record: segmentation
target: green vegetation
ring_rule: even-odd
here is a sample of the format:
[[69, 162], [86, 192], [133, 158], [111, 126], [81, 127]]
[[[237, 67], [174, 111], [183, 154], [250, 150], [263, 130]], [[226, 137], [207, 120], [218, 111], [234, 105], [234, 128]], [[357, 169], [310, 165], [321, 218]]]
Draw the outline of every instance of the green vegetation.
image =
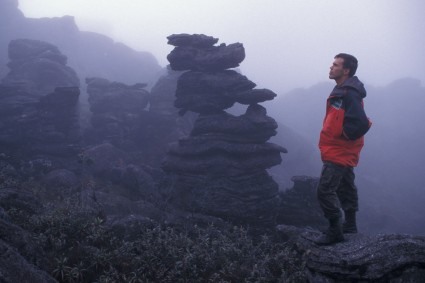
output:
[[31, 233], [32, 239], [44, 250], [48, 263], [48, 271], [60, 282], [203, 282], [307, 282], [303, 272], [302, 256], [285, 243], [266, 236], [254, 241], [243, 227], [234, 227], [224, 230], [211, 225], [207, 227], [192, 225], [183, 228], [163, 225], [149, 221], [136, 221], [125, 227], [124, 231], [106, 223], [97, 213], [83, 210], [75, 203], [69, 202], [67, 204], [47, 209], [47, 213], [27, 217], [17, 210], [10, 210], [9, 213], [15, 222]]

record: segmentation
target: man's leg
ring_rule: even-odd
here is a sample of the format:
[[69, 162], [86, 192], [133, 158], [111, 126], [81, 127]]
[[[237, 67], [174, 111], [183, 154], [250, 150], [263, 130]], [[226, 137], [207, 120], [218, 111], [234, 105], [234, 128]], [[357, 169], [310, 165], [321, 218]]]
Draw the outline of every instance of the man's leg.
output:
[[343, 233], [357, 233], [356, 214], [358, 210], [358, 192], [354, 182], [355, 178], [355, 174], [354, 173], [353, 168], [346, 168], [342, 179], [341, 184], [337, 192], [341, 205], [341, 206], [344, 211], [345, 220], [343, 224]]
[[340, 204], [337, 193], [339, 187], [344, 173], [344, 168], [335, 164], [329, 163], [324, 163], [317, 191], [318, 200], [323, 212], [329, 223], [329, 228], [326, 234], [317, 240], [316, 243], [320, 245], [328, 245], [339, 242], [344, 241], [342, 229], [341, 218]]

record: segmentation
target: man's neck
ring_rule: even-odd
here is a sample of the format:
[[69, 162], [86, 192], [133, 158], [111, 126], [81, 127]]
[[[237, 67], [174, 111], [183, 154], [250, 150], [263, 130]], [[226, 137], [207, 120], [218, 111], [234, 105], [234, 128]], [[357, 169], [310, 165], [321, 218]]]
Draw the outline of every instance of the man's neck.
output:
[[345, 76], [338, 79], [335, 79], [335, 81], [338, 87], [339, 86], [341, 85], [349, 78]]

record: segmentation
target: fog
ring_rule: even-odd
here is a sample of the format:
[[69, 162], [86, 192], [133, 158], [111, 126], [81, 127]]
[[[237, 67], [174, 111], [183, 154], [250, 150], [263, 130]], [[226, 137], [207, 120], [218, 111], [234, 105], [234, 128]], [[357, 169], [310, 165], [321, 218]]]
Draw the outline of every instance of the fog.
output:
[[[284, 157], [283, 168], [276, 168], [277, 176], [294, 174], [319, 175], [321, 163], [317, 147], [317, 141], [325, 108], [325, 100], [335, 82], [328, 80], [328, 71], [335, 54], [342, 52], [351, 53], [359, 59], [358, 77], [365, 83], [368, 93], [365, 103], [366, 112], [373, 122], [373, 126], [367, 137], [358, 172], [358, 183], [361, 188], [361, 217], [376, 226], [375, 232], [403, 232], [425, 234], [423, 204], [425, 200], [423, 175], [425, 160], [425, 151], [422, 145], [425, 134], [423, 105], [425, 100], [425, 72], [422, 65], [425, 61], [424, 40], [425, 20], [422, 15], [425, 10], [425, 2], [420, 0], [388, 0], [328, 1], [306, 0], [302, 1], [276, 0], [255, 1], [251, 0], [212, 1], [192, 0], [169, 1], [161, 0], [150, 1], [120, 0], [19, 0], [19, 7], [26, 17], [38, 18], [73, 15], [80, 30], [97, 32], [108, 36], [137, 50], [151, 52], [164, 68], [168, 63], [165, 56], [174, 48], [167, 44], [166, 36], [179, 33], [201, 33], [219, 38], [219, 43], [242, 42], [247, 54], [239, 69], [260, 88], [268, 88], [277, 93], [278, 98], [267, 104], [268, 113], [280, 123], [278, 139], [290, 151]], [[301, 135], [305, 140], [290, 138], [289, 130]]]
[[423, 14], [425, 2], [418, 0], [403, 1], [399, 0], [370, 0], [349, 1], [327, 0], [320, 1], [312, 0], [295, 1], [267, 0], [217, 0], [213, 1], [187, 0], [176, 1], [164, 0], [120, 0], [19, 0], [19, 7], [26, 17], [59, 17], [65, 15], [73, 15], [80, 29], [102, 33], [137, 50], [151, 52], [162, 66], [167, 65], [166, 55], [173, 49], [167, 43], [166, 36], [176, 33], [202, 33], [219, 38], [219, 43], [243, 42], [246, 52], [246, 59], [241, 65], [241, 71], [259, 86], [269, 88], [281, 95], [294, 88], [311, 86], [318, 82], [327, 80], [328, 69], [334, 55], [340, 52], [351, 53], [358, 57], [360, 65], [358, 75], [366, 83], [378, 86], [387, 84], [401, 77], [411, 77], [419, 79], [424, 83], [425, 71], [420, 64], [425, 61], [423, 30], [425, 30], [425, 20]]

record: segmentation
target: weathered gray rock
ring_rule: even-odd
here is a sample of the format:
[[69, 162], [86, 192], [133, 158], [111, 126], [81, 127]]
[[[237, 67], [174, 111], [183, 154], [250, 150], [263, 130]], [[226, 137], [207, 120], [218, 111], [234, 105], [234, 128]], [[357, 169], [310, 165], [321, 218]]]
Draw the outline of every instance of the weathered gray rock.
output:
[[236, 102], [236, 97], [237, 93], [253, 89], [256, 85], [244, 76], [232, 70], [224, 70], [226, 71], [214, 72], [198, 72], [190, 71], [181, 75], [178, 81], [176, 93], [175, 107], [184, 109], [199, 113], [212, 113], [229, 108]]
[[192, 35], [188, 34], [174, 34], [167, 37], [168, 41], [168, 44], [175, 46], [186, 47], [192, 47], [205, 48], [214, 46], [218, 41], [218, 38], [216, 38], [202, 34], [196, 34]]
[[92, 111], [91, 122], [92, 127], [87, 130], [85, 135], [89, 144], [98, 144], [104, 142], [108, 142], [122, 149], [128, 150], [137, 148], [135, 137], [134, 137], [141, 122], [144, 122], [141, 117], [143, 110], [147, 107], [149, 94], [144, 88], [144, 84], [127, 85], [122, 83], [113, 82], [100, 78], [87, 78], [87, 91], [89, 95], [90, 110]]
[[2, 109], [0, 116], [2, 120], [0, 124], [0, 144], [3, 144], [5, 152], [12, 155], [22, 155], [26, 159], [30, 159], [35, 155], [54, 155], [60, 157], [70, 156], [76, 153], [79, 149], [79, 142], [80, 138], [79, 127], [77, 116], [77, 109], [79, 93], [79, 89], [74, 87], [68, 88], [57, 88], [50, 94], [37, 98], [30, 94], [17, 88], [0, 88], [0, 109]]
[[192, 35], [182, 34], [180, 35], [173, 35], [168, 37], [169, 41], [169, 44], [176, 46], [167, 57], [171, 67], [174, 70], [212, 71], [216, 71], [238, 67], [245, 57], [245, 51], [243, 45], [239, 43], [236, 43], [228, 45], [222, 44], [218, 46], [212, 46], [219, 40], [215, 38], [203, 35]]
[[297, 253], [303, 256], [305, 263], [305, 267], [303, 271], [310, 282], [325, 282], [329, 283], [342, 282], [424, 282], [425, 278], [425, 237], [420, 237], [408, 235], [383, 235], [369, 236], [361, 234], [345, 234], [346, 241], [330, 246], [325, 247], [316, 245], [314, 241], [321, 233], [316, 230], [305, 229], [292, 226], [278, 225], [277, 229], [281, 234], [283, 238], [287, 239], [293, 246]]
[[158, 73], [162, 68], [158, 63], [157, 59], [149, 52], [139, 50], [135, 50], [102, 34], [88, 31], [80, 31], [74, 17], [70, 15], [58, 17], [51, 17], [33, 18], [25, 17], [19, 8], [19, 4], [17, 0], [0, 0], [0, 24], [1, 28], [0, 37], [0, 79], [4, 77], [8, 71], [6, 68], [7, 61], [7, 47], [10, 41], [19, 38], [28, 38], [41, 40], [56, 45], [68, 58], [69, 66], [77, 72], [80, 78], [84, 78], [88, 76], [101, 76], [113, 81], [118, 81], [130, 84], [141, 81], [151, 83], [156, 81]]
[[235, 101], [239, 103], [248, 105], [255, 104], [267, 101], [272, 100], [277, 96], [273, 91], [266, 89], [253, 89], [248, 91], [237, 93], [235, 95]]
[[49, 43], [37, 40], [27, 39], [16, 39], [9, 42], [9, 55], [10, 61], [8, 64], [10, 71], [2, 81], [5, 85], [13, 85], [20, 84], [24, 86], [26, 90], [32, 94], [43, 95], [53, 92], [56, 87], [79, 87], [80, 83], [78, 76], [74, 70], [67, 66], [67, 57], [61, 53], [57, 47]]
[[90, 108], [93, 113], [115, 112], [122, 112], [137, 113], [146, 108], [148, 101], [148, 97], [149, 93], [145, 90], [146, 84], [140, 83], [132, 85], [128, 85], [117, 82], [111, 82], [102, 78], [86, 78], [87, 88], [89, 95]]
[[183, 118], [177, 114], [178, 110], [174, 107], [170, 97], [174, 97], [175, 89], [177, 84], [178, 72], [171, 71], [172, 74], [164, 75], [160, 81], [154, 86], [152, 94], [145, 90], [143, 84], [128, 85], [117, 82], [113, 82], [100, 78], [86, 78], [91, 114], [91, 126], [84, 132], [84, 140], [87, 145], [92, 146], [107, 142], [127, 153], [132, 158], [128, 160], [134, 164], [146, 164], [152, 166], [158, 166], [166, 152], [168, 143], [175, 141], [189, 132], [194, 118], [194, 113]]
[[[243, 46], [238, 43], [227, 46], [223, 44], [217, 47], [214, 46], [216, 39], [203, 35], [191, 35], [183, 34], [170, 36], [169, 43], [177, 47], [167, 56], [173, 70], [190, 70], [179, 77], [177, 84], [175, 106], [181, 109], [180, 114], [190, 111], [200, 113], [189, 136], [171, 144], [166, 157], [161, 166], [173, 180], [171, 187], [172, 203], [187, 211], [206, 214], [224, 218], [236, 223], [250, 224], [261, 227], [269, 226], [274, 222], [276, 209], [278, 202], [278, 186], [265, 170], [282, 162], [280, 154], [286, 152], [285, 148], [267, 142], [269, 138], [276, 134], [277, 123], [267, 115], [266, 109], [257, 103], [273, 99], [275, 94], [268, 90], [252, 90], [256, 85], [238, 72], [226, 69], [238, 66], [245, 56]], [[249, 105], [245, 114], [236, 117], [223, 111], [237, 102]]]
[[9, 46], [9, 54], [11, 61], [9, 62], [10, 72], [4, 79], [0, 87], [0, 142], [4, 151], [7, 155], [16, 156], [27, 161], [36, 158], [50, 158], [55, 155], [55, 163], [67, 163], [65, 159], [76, 154], [80, 145], [80, 130], [78, 118], [78, 105], [80, 92], [78, 87], [79, 80], [75, 72], [66, 65], [67, 58], [54, 45], [41, 41], [25, 39], [18, 39], [11, 42]]
[[38, 111], [37, 115], [39, 121], [37, 127], [30, 131], [35, 139], [38, 138], [41, 142], [33, 145], [33, 151], [56, 156], [69, 156], [74, 155], [79, 151], [81, 138], [80, 133], [80, 128], [78, 118], [78, 101], [80, 93], [79, 88], [73, 87], [57, 87], [53, 92], [45, 96], [41, 97], [38, 107]]
[[275, 120], [267, 115], [264, 107], [257, 104], [253, 104], [248, 107], [245, 114], [237, 116], [224, 112], [207, 115], [200, 115], [195, 122], [190, 136], [201, 136], [205, 135], [222, 140], [232, 141], [238, 143], [264, 143], [276, 134], [277, 124]]
[[287, 151], [283, 148], [272, 143], [256, 144], [241, 144], [211, 139], [195, 138], [193, 137], [189, 139], [180, 139], [179, 142], [171, 145], [166, 159], [163, 164], [163, 170], [168, 171], [192, 174], [224, 175], [231, 176], [246, 174], [260, 170], [266, 169], [281, 163], [282, 159], [279, 153]]
[[173, 175], [173, 190], [169, 193], [170, 201], [179, 208], [189, 212], [198, 213], [220, 217], [233, 223], [245, 225], [252, 225], [256, 227], [269, 227], [274, 224], [275, 214], [274, 209], [278, 202], [276, 191], [277, 191], [277, 185], [269, 175], [264, 171], [259, 171], [255, 173], [234, 176], [224, 175], [219, 176], [210, 174], [181, 174]]

